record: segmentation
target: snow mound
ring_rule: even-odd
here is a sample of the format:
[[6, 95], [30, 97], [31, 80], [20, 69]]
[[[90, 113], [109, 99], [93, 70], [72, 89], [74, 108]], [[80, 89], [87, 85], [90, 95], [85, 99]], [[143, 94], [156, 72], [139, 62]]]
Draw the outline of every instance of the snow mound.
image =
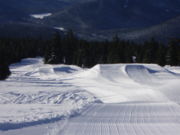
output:
[[33, 80], [38, 79], [45, 80], [54, 79], [58, 79], [60, 77], [65, 77], [66, 75], [71, 73], [72, 74], [76, 72], [81, 70], [81, 68], [73, 65], [62, 65], [64, 64], [58, 65], [54, 65], [44, 64], [42, 58], [26, 58], [28, 59], [24, 59], [20, 62], [15, 64], [12, 64], [10, 67], [12, 74], [12, 76], [10, 78], [11, 80], [16, 78], [16, 80], [18, 76], [21, 81], [23, 77], [28, 79], [32, 78]]
[[169, 70], [178, 74], [180, 74], [180, 67], [178, 66], [165, 66], [165, 69]]
[[[174, 85], [173, 90], [178, 92], [180, 85], [178, 82], [180, 79], [180, 75], [165, 68], [159, 66], [155, 64], [99, 64], [88, 70], [75, 74], [75, 78], [67, 82], [72, 83], [84, 88], [93, 94], [105, 103], [114, 103], [138, 101], [138, 102], [155, 101], [161, 102], [162, 101], [169, 101], [173, 99], [172, 97], [177, 97], [175, 93], [171, 94], [174, 96], [170, 97], [167, 93], [170, 93], [171, 89], [166, 89], [162, 86], [166, 83], [166, 88], [169, 88], [169, 86]], [[171, 83], [176, 81], [176, 85]]]
[[140, 83], [150, 84], [153, 83], [158, 83], [162, 81], [162, 79], [164, 80], [171, 79], [175, 79], [179, 77], [180, 77], [180, 76], [164, 68], [154, 64], [144, 65], [140, 64], [142, 65], [127, 65], [126, 67], [126, 71], [130, 78]]

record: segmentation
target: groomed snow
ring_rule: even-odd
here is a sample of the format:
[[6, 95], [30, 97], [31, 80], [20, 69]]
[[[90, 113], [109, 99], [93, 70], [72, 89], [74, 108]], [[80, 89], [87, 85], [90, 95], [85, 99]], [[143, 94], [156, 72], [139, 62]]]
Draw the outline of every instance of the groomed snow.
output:
[[30, 58], [23, 60], [19, 63], [10, 66], [12, 73], [9, 79], [0, 82], [0, 135], [20, 135], [25, 133], [29, 135], [29, 131], [33, 131], [33, 134], [42, 135], [82, 135], [86, 134], [93, 135], [158, 135], [180, 135], [180, 82], [179, 67], [161, 67], [155, 64], [113, 64], [97, 65], [90, 69], [83, 69], [79, 67], [71, 65], [45, 65], [42, 58]]

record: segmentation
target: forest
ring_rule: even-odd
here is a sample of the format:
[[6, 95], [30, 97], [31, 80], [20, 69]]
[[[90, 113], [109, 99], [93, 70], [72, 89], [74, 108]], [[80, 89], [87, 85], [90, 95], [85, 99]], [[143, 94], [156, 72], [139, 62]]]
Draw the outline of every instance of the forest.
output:
[[162, 66], [167, 65], [176, 66], [180, 65], [180, 39], [170, 39], [167, 45], [158, 42], [152, 38], [149, 40], [142, 43], [137, 43], [130, 41], [125, 41], [121, 39], [115, 35], [111, 41], [89, 41], [77, 38], [71, 30], [67, 32], [67, 34], [63, 36], [56, 32], [50, 39], [34, 38], [0, 38], [0, 80], [6, 79], [10, 75], [9, 66], [11, 64], [19, 61], [24, 58], [40, 56], [44, 58], [44, 64], [65, 64], [76, 65], [84, 68], [85, 67], [89, 68], [97, 64], [130, 63], [154, 63], [158, 64]]

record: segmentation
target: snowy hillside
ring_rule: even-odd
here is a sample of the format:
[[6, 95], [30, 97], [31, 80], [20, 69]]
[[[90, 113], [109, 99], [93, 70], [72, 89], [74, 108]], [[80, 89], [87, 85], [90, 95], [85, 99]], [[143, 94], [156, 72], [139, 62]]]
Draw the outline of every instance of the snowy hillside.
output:
[[92, 135], [176, 135], [180, 134], [180, 104], [180, 68], [166, 66], [164, 68], [154, 64], [117, 64], [97, 65], [90, 69], [83, 69], [79, 67], [71, 65], [45, 65], [42, 58], [31, 58], [23, 60], [19, 63], [11, 65], [10, 68], [13, 74], [5, 81], [0, 81], [0, 135], [29, 135], [33, 133], [35, 135], [83, 135], [87, 134]]

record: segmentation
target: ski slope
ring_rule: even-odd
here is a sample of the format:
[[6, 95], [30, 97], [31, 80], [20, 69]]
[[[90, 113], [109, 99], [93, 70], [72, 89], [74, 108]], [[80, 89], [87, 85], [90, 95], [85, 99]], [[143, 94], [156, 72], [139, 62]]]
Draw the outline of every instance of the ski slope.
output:
[[176, 135], [180, 135], [180, 72], [179, 67], [161, 67], [155, 64], [113, 64], [97, 65], [90, 69], [84, 69], [71, 65], [45, 65], [42, 58], [30, 58], [23, 60], [19, 63], [14, 64], [10, 66], [12, 74], [6, 81], [0, 81], [0, 135], [31, 135], [32, 133], [35, 135], [82, 135], [86, 134], [91, 135]]
[[94, 105], [89, 108], [88, 112], [86, 112], [79, 117], [73, 118], [71, 120], [67, 125], [62, 131], [57, 134], [62, 135], [86, 135], [84, 134], [93, 135], [148, 135], [177, 135], [180, 133], [179, 122], [180, 118], [179, 111], [179, 107], [178, 107], [172, 103], [162, 104], [164, 103], [141, 103], [137, 104], [135, 103], [126, 103], [122, 104], [116, 104]]

